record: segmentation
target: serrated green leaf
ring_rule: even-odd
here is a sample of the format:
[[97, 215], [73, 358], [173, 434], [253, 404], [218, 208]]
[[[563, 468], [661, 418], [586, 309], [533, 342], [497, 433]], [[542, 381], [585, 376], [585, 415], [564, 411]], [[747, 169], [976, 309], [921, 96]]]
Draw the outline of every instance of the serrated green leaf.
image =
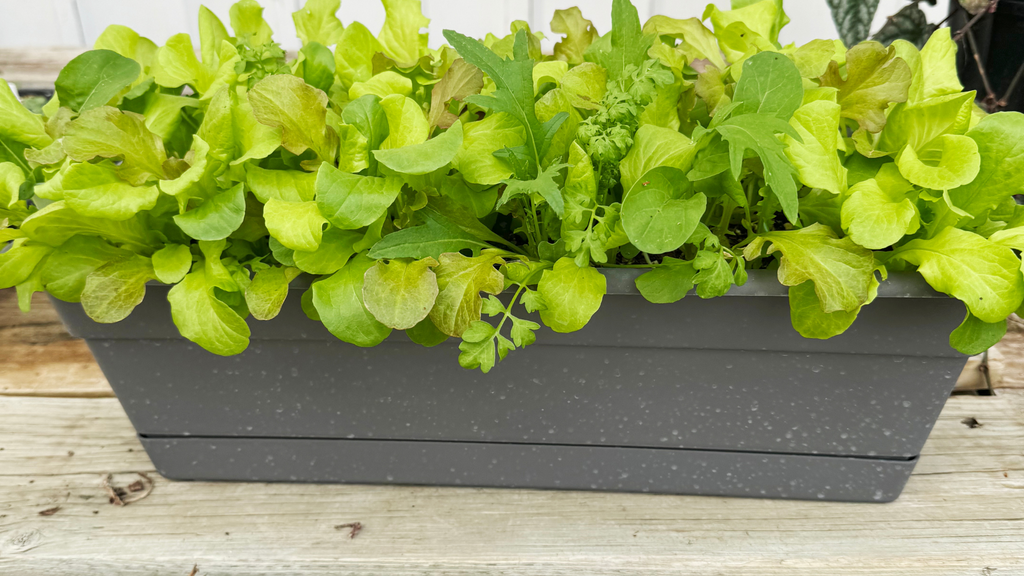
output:
[[439, 264], [434, 270], [439, 290], [434, 306], [430, 313], [430, 318], [438, 329], [451, 336], [461, 337], [471, 323], [480, 319], [482, 304], [481, 292], [497, 295], [504, 289], [504, 278], [496, 267], [504, 264], [504, 260], [494, 252], [488, 252], [476, 257], [467, 257], [457, 253], [444, 253], [438, 258]]
[[1024, 280], [1021, 275], [1021, 261], [1010, 248], [998, 245], [972, 232], [949, 227], [942, 230], [932, 238], [913, 240], [895, 250], [891, 257], [905, 260], [918, 267], [918, 271], [935, 290], [948, 294], [964, 302], [972, 314], [982, 321], [992, 323], [1000, 321], [1019, 308], [1024, 297]]
[[819, 223], [797, 230], [772, 232], [759, 235], [744, 249], [744, 255], [748, 261], [760, 257], [764, 243], [771, 242], [768, 254], [780, 252], [782, 256], [778, 272], [779, 282], [787, 286], [797, 286], [808, 280], [814, 281], [815, 290], [825, 313], [839, 310], [852, 311], [857, 309], [867, 301], [875, 267], [873, 253], [857, 245], [849, 238], [839, 239], [834, 231]]

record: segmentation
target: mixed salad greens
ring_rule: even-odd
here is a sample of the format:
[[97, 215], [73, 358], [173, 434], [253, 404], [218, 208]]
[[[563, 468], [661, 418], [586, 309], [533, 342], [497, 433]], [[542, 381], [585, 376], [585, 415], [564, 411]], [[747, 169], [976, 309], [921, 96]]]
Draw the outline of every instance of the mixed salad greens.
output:
[[675, 303], [693, 289], [700, 298], [720, 296], [746, 281], [748, 269], [774, 269], [789, 291], [793, 325], [804, 337], [827, 338], [846, 331], [890, 272], [917, 270], [934, 289], [962, 300], [968, 312], [949, 343], [970, 354], [997, 342], [1023, 299], [1024, 208], [1013, 197], [1024, 190], [1024, 116], [1017, 113], [982, 114], [957, 79], [949, 29], [938, 29], [921, 51], [908, 42], [864, 42], [848, 49], [832, 39], [782, 47], [777, 36], [788, 20], [779, 0], [734, 0], [733, 11], [709, 6], [701, 19], [650, 18], [643, 27], [630, 0], [613, 1], [613, 29], [602, 36], [577, 8], [556, 11], [550, 28], [562, 36], [549, 55], [525, 22], [515, 21], [510, 34], [480, 41], [446, 30], [443, 48], [429, 49], [419, 0], [383, 0], [387, 20], [376, 36], [360, 23], [343, 24], [335, 17], [340, 0], [310, 0], [293, 18], [304, 47], [289, 61], [254, 0], [241, 0], [230, 9], [231, 33], [209, 9], [200, 8], [198, 56], [190, 36], [179, 33], [160, 47], [123, 26], [112, 26], [59, 74], [55, 95], [39, 116], [27, 110], [0, 80], [0, 244], [0, 288], [15, 286], [23, 309], [37, 290], [77, 303], [97, 322], [114, 323], [128, 316], [154, 280], [171, 286], [167, 300], [180, 333], [216, 355], [245, 351], [251, 333], [246, 317], [269, 321], [279, 313], [291, 282], [304, 272], [315, 277], [302, 299], [302, 308], [344, 342], [373, 347], [398, 329], [425, 347], [461, 337], [461, 365], [488, 371], [511, 351], [534, 343], [539, 320], [556, 332], [579, 331], [599, 308], [607, 285], [600, 267], [648, 267], [635, 284], [651, 303]]

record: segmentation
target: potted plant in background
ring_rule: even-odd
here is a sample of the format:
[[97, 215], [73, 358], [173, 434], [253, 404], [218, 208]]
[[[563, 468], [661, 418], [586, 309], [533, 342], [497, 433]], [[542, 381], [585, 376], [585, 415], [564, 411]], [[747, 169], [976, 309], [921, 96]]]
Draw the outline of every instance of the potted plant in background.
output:
[[85, 337], [159, 470], [171, 478], [423, 483], [622, 490], [875, 501], [897, 497], [965, 359], [998, 341], [1023, 298], [1024, 214], [1011, 198], [1020, 188], [1022, 115], [982, 114], [957, 81], [950, 31], [939, 28], [921, 49], [906, 41], [845, 47], [832, 39], [781, 47], [777, 32], [788, 21], [779, 2], [765, 0], [724, 12], [710, 5], [702, 20], [653, 17], [643, 26], [629, 0], [614, 1], [612, 30], [601, 36], [577, 9], [557, 11], [551, 28], [564, 35], [548, 56], [524, 22], [482, 42], [446, 30], [447, 46], [429, 49], [418, 0], [386, 1], [387, 18], [380, 34], [336, 20], [337, 1], [311, 1], [294, 16], [304, 47], [287, 61], [254, 1], [244, 0], [231, 7], [231, 33], [208, 9], [200, 9], [199, 57], [188, 35], [176, 35], [160, 47], [116, 25], [63, 70], [41, 117], [23, 108], [3, 86], [1, 240], [12, 245], [0, 258], [0, 286], [15, 286], [24, 306], [36, 290], [49, 292], [72, 333]]
[[[950, 3], [949, 14], [941, 23], [935, 24], [929, 22], [918, 1], [912, 1], [895, 14], [888, 16], [885, 23], [871, 38], [887, 45], [897, 39], [907, 40], [920, 48], [939, 26], [947, 22], [956, 33], [953, 38], [963, 49], [957, 51], [957, 65], [962, 83], [977, 93], [979, 104], [989, 113], [1004, 110], [1022, 111], [1024, 107], [1024, 92], [1018, 90], [1024, 75], [1024, 58], [1019, 54], [1018, 43], [1024, 31], [1024, 4], [1018, 0], [961, 0]], [[850, 46], [868, 37], [872, 20], [878, 7], [878, 0], [828, 0], [840, 37]]]

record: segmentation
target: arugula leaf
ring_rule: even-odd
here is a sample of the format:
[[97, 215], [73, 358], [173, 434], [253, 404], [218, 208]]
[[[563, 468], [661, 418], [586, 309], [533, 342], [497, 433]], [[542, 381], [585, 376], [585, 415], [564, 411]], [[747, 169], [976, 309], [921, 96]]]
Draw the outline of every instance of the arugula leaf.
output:
[[564, 164], [554, 164], [543, 170], [535, 179], [529, 180], [510, 179], [501, 181], [507, 185], [504, 193], [498, 200], [499, 207], [516, 198], [521, 197], [529, 198], [534, 194], [540, 196], [550, 206], [557, 216], [564, 215], [564, 202], [561, 191], [555, 179], [560, 179], [560, 172], [568, 165]]
[[504, 112], [517, 120], [526, 130], [526, 145], [532, 174], [538, 174], [541, 162], [557, 129], [565, 119], [566, 115], [558, 115], [542, 124], [536, 116], [533, 83], [533, 62], [528, 53], [527, 33], [522, 30], [516, 33], [512, 59], [503, 59], [477, 41], [451, 30], [444, 30], [445, 37], [466, 61], [476, 66], [489, 76], [497, 88], [491, 95], [474, 95], [466, 97], [466, 101], [494, 112]]
[[744, 152], [749, 149], [756, 153], [764, 165], [765, 179], [780, 204], [787, 219], [791, 222], [797, 222], [799, 204], [795, 176], [798, 174], [785, 155], [784, 145], [775, 135], [780, 132], [798, 141], [802, 140], [800, 134], [789, 124], [777, 117], [759, 114], [746, 114], [731, 117], [717, 126], [717, 130], [725, 141], [729, 142], [729, 159], [733, 178], [738, 180], [741, 175]]

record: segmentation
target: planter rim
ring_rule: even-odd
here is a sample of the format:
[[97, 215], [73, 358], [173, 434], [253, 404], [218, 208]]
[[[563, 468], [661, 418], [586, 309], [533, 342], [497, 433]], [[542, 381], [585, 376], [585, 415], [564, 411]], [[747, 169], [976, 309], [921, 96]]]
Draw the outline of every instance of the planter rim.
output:
[[[889, 274], [887, 279], [880, 284], [877, 298], [948, 298], [948, 296], [934, 291], [919, 274], [910, 272], [898, 272]], [[777, 270], [748, 270], [748, 282], [741, 286], [733, 286], [725, 296], [739, 296], [788, 297], [789, 288], [778, 281]], [[607, 278], [607, 296], [641, 296], [635, 284], [635, 279], [652, 268], [596, 268]], [[291, 283], [290, 290], [306, 290], [312, 284], [314, 277], [303, 273]], [[694, 294], [692, 290], [687, 294]]]

